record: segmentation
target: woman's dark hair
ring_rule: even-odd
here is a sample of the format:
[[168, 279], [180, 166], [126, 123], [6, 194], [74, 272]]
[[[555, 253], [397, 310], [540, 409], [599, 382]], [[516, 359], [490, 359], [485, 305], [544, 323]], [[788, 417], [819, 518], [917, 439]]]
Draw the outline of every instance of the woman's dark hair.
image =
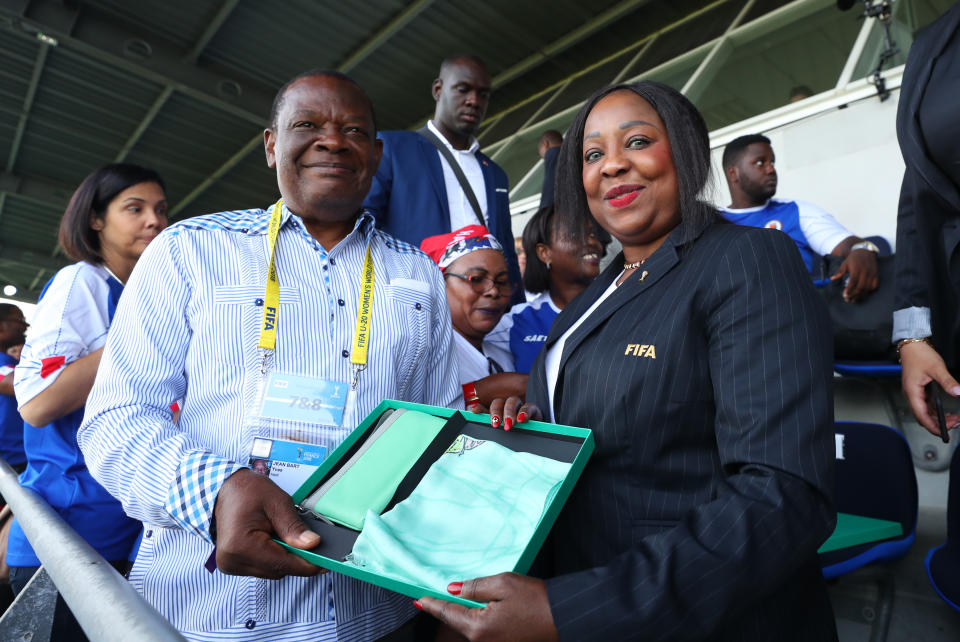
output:
[[108, 205], [120, 193], [131, 186], [146, 182], [156, 183], [165, 191], [164, 181], [156, 171], [133, 164], [108, 164], [96, 170], [83, 181], [71, 197], [60, 223], [58, 241], [67, 256], [77, 261], [86, 261], [92, 263], [99, 263], [103, 261], [98, 233], [90, 227], [91, 214], [101, 220], [105, 217]]
[[559, 156], [556, 183], [557, 187], [556, 206], [558, 217], [582, 217], [589, 212], [582, 179], [582, 145], [587, 117], [598, 102], [609, 94], [623, 90], [632, 91], [651, 105], [665, 125], [677, 174], [679, 208], [681, 216], [681, 242], [691, 241], [696, 232], [716, 218], [716, 209], [699, 198], [711, 181], [711, 164], [708, 129], [700, 113], [686, 97], [668, 85], [651, 81], [610, 85], [595, 93], [579, 110], [564, 139]]
[[539, 259], [536, 249], [540, 242], [550, 247], [558, 238], [573, 238], [582, 242], [591, 234], [597, 237], [605, 247], [610, 241], [610, 235], [597, 224], [589, 214], [573, 217], [565, 217], [555, 216], [555, 207], [551, 205], [540, 209], [533, 215], [524, 228], [521, 242], [526, 258], [526, 265], [523, 276], [524, 289], [532, 293], [539, 293], [549, 290], [550, 282], [550, 273], [544, 262]]

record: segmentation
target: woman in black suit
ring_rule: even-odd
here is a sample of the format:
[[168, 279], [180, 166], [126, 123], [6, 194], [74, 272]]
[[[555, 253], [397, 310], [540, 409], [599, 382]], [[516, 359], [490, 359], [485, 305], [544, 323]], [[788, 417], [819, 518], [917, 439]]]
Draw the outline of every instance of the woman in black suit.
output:
[[587, 212], [623, 246], [623, 254], [559, 315], [531, 373], [525, 406], [515, 398], [491, 406], [492, 424], [507, 427], [544, 413], [549, 421], [593, 429], [597, 446], [541, 553], [548, 580], [509, 574], [452, 583], [449, 592], [489, 603], [476, 611], [427, 597], [417, 603], [471, 639], [836, 640], [835, 624], [815, 552], [834, 525], [831, 372], [832, 343], [827, 314], [790, 239], [778, 231], [741, 227], [721, 222], [712, 207], [699, 200], [710, 174], [708, 135], [702, 117], [685, 97], [663, 84], [645, 82], [602, 89], [583, 106], [564, 141], [558, 173], [558, 212]]
[[[932, 433], [939, 434], [939, 427], [927, 404], [925, 385], [934, 380], [953, 397], [960, 397], [960, 385], [948, 370], [960, 368], [960, 166], [960, 122], [958, 104], [960, 93], [960, 2], [921, 32], [911, 47], [902, 83], [897, 118], [897, 133], [906, 168], [902, 185], [897, 224], [896, 281], [896, 307], [893, 340], [897, 342], [903, 368], [902, 383], [903, 391], [918, 421]], [[948, 426], [955, 427], [960, 421], [956, 415], [949, 415]]]

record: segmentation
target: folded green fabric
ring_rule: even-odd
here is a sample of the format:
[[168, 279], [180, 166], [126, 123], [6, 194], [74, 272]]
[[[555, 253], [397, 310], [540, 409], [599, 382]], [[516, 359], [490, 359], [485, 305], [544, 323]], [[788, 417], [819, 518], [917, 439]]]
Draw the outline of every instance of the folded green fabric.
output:
[[347, 562], [388, 577], [443, 591], [449, 583], [513, 570], [532, 536], [547, 506], [570, 469], [571, 465], [528, 453], [518, 453], [493, 442], [479, 441], [462, 435], [430, 469], [413, 492], [382, 517], [373, 512], [367, 514], [363, 529]]
[[369, 510], [378, 515], [386, 507], [404, 477], [446, 423], [446, 419], [417, 411], [400, 409], [396, 411], [380, 425], [357, 452], [341, 467], [340, 471], [306, 500], [305, 504], [315, 512], [334, 522], [360, 531]]

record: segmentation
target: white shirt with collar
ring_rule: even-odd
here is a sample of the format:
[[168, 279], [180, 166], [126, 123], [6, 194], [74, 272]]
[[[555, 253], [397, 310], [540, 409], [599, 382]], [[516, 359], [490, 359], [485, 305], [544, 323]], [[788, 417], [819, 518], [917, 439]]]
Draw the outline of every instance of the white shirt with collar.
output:
[[[484, 225], [488, 226], [489, 218], [485, 183], [480, 163], [476, 155], [479, 149], [479, 143], [475, 138], [471, 138], [471, 145], [465, 150], [456, 150], [430, 119], [426, 125], [442, 142], [450, 151], [453, 157], [458, 163], [463, 173], [474, 192], [481, 210], [484, 214]], [[438, 149], [437, 153], [440, 157], [450, 214], [451, 231], [457, 230], [468, 225], [478, 224], [476, 215], [452, 168]]]

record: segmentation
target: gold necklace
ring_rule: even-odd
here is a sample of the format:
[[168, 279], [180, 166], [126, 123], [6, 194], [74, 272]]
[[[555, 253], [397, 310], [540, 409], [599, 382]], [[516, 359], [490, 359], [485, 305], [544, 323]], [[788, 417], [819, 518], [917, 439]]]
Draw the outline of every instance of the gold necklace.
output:
[[638, 261], [630, 263], [623, 263], [623, 269], [626, 270], [634, 269], [644, 264], [646, 258], [645, 258]]

